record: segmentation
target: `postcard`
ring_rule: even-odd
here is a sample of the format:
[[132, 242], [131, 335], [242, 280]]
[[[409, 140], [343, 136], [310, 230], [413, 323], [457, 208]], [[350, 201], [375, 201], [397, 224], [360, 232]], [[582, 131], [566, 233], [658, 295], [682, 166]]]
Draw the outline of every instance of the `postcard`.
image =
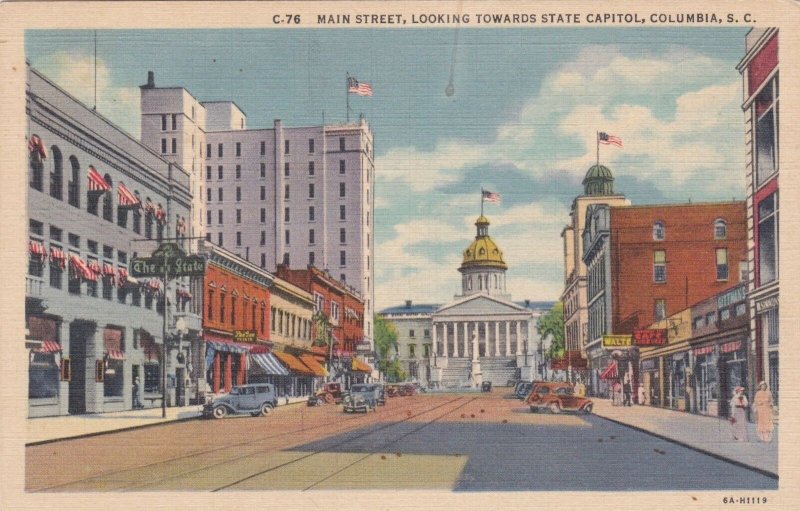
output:
[[3, 437], [5, 510], [54, 505], [57, 509], [227, 508], [480, 509], [626, 508], [681, 509], [791, 509], [800, 505], [794, 489], [797, 399], [792, 387], [797, 359], [792, 343], [795, 236], [791, 228], [796, 188], [784, 175], [797, 163], [797, 4], [783, 2], [643, 3], [579, 2], [13, 2], [1, 5], [3, 84], [3, 260]]

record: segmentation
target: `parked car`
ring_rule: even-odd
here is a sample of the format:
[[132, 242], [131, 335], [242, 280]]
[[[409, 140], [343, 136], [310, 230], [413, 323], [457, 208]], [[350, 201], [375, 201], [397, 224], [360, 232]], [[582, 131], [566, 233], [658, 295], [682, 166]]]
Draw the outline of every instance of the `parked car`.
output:
[[400, 396], [400, 390], [398, 386], [394, 385], [390, 385], [386, 387], [386, 395], [389, 397], [396, 397]]
[[576, 395], [571, 384], [562, 382], [543, 382], [535, 385], [527, 400], [527, 402], [532, 412], [537, 412], [542, 409], [547, 409], [552, 413], [559, 413], [562, 411], [579, 411], [585, 413], [591, 413], [593, 408], [593, 403], [590, 399]]
[[523, 381], [518, 383], [515, 388], [514, 393], [515, 397], [519, 399], [525, 399], [530, 392], [533, 384], [532, 382]]
[[485, 381], [487, 382], [482, 382], [481, 389], [482, 392], [491, 392], [492, 386], [492, 382], [490, 381]]
[[342, 402], [345, 393], [344, 392], [341, 383], [335, 382], [329, 382], [324, 384], [322, 388], [315, 393], [315, 396], [320, 399], [329, 404], [334, 403], [338, 404]]
[[375, 385], [369, 384], [356, 384], [351, 386], [350, 393], [344, 397], [344, 412], [347, 413], [358, 411], [368, 412], [377, 410], [378, 401], [376, 395], [376, 391]]
[[323, 396], [321, 396], [313, 395], [308, 398], [307, 402], [307, 406], [319, 406], [326, 403]]
[[229, 393], [218, 397], [203, 406], [203, 416], [221, 419], [230, 414], [238, 414], [249, 413], [254, 416], [268, 416], [277, 405], [277, 398], [273, 384], [265, 383], [234, 386]]
[[382, 406], [386, 405], [386, 392], [385, 388], [383, 384], [373, 384], [375, 395], [377, 402], [377, 404]]

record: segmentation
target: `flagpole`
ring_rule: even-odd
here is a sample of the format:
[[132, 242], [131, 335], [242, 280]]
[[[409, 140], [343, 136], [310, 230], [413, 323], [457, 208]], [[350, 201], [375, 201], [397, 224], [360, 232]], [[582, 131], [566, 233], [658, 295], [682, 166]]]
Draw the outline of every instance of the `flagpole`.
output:
[[599, 166], [599, 132], [596, 132], [596, 156], [596, 165]]
[[349, 72], [346, 72], [346, 123], [349, 124], [349, 114], [350, 110], [349, 101]]
[[481, 216], [483, 216], [484, 212], [484, 197], [483, 199], [484, 191], [482, 187], [481, 189]]

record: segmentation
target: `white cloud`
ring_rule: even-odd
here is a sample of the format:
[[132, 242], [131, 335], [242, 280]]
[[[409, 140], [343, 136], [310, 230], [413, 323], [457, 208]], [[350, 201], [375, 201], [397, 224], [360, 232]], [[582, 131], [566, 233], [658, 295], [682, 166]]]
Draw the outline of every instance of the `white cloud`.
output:
[[460, 179], [459, 171], [488, 161], [490, 153], [487, 148], [479, 145], [467, 144], [457, 141], [445, 141], [440, 143], [431, 151], [419, 151], [412, 147], [391, 148], [385, 155], [376, 157], [376, 165], [380, 170], [382, 179], [389, 182], [396, 182], [408, 185], [414, 192], [424, 192], [440, 186], [456, 182]]
[[97, 59], [96, 74], [94, 57], [86, 54], [61, 52], [49, 55], [34, 66], [59, 86], [90, 108], [95, 105], [95, 75], [96, 77], [96, 110], [138, 140], [140, 132], [140, 99], [138, 87], [117, 87], [113, 85], [109, 69], [103, 59]]

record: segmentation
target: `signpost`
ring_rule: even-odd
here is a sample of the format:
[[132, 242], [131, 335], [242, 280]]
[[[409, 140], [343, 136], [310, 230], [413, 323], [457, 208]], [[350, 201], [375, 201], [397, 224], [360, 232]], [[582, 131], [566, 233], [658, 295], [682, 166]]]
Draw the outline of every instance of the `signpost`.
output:
[[[162, 277], [164, 281], [164, 291], [166, 296], [167, 285], [170, 278], [189, 276], [203, 276], [205, 271], [205, 257], [198, 255], [187, 255], [183, 249], [176, 243], [162, 243], [151, 255], [151, 257], [133, 258], [130, 264], [130, 272], [133, 277]], [[167, 387], [166, 382], [168, 309], [165, 295], [164, 306], [163, 335], [162, 342], [162, 418], [166, 418], [166, 405]]]

